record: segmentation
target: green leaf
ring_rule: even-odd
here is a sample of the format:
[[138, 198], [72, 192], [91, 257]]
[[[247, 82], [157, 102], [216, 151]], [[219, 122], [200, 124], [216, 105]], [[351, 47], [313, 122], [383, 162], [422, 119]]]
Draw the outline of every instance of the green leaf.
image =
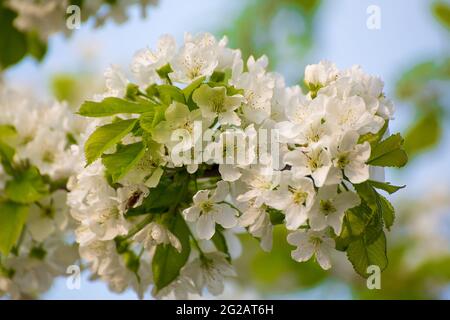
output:
[[5, 193], [8, 198], [13, 201], [18, 203], [25, 204], [29, 204], [37, 201], [48, 195], [49, 189], [43, 178], [36, 167], [30, 167], [25, 170], [17, 173], [12, 180], [7, 181], [5, 188]]
[[2, 161], [6, 161], [12, 164], [14, 155], [15, 153], [14, 149], [5, 143], [3, 143], [0, 139], [0, 159], [2, 159]]
[[367, 163], [371, 165], [377, 166], [400, 167], [404, 166], [407, 162], [408, 158], [404, 150], [401, 149], [404, 141], [400, 134], [397, 133], [380, 142], [372, 149], [371, 156]]
[[361, 144], [367, 141], [371, 146], [371, 148], [374, 148], [381, 140], [386, 132], [387, 129], [389, 124], [389, 121], [385, 121], [385, 122], [382, 128], [376, 133], [375, 134], [371, 133], [363, 134], [365, 135], [360, 136], [358, 143]]
[[216, 83], [221, 82], [225, 80], [225, 76], [226, 76], [225, 72], [221, 71], [214, 71], [210, 78], [210, 81]]
[[158, 291], [170, 284], [179, 276], [180, 270], [187, 262], [191, 251], [189, 239], [189, 230], [184, 220], [180, 214], [177, 214], [172, 220], [168, 227], [171, 232], [179, 239], [182, 246], [182, 251], [179, 253], [171, 244], [166, 244], [158, 245], [152, 261], [152, 268], [154, 281], [156, 288]]
[[440, 1], [441, 2], [435, 2], [432, 6], [432, 10], [434, 14], [440, 23], [447, 28], [450, 29], [450, 5], [444, 2]]
[[167, 85], [163, 84], [164, 85], [159, 85], [156, 87], [158, 94], [159, 99], [165, 104], [170, 105], [173, 101], [177, 101], [184, 104], [186, 103], [184, 94], [183, 93], [180, 89], [176, 87], [171, 85]]
[[6, 142], [7, 139], [9, 139], [17, 134], [17, 132], [13, 125], [0, 125], [0, 141]]
[[29, 32], [27, 35], [27, 42], [28, 52], [38, 61], [42, 61], [47, 51], [47, 43], [41, 40], [39, 36], [36, 32]]
[[205, 77], [204, 76], [199, 78], [194, 81], [189, 85], [182, 90], [183, 93], [185, 97], [185, 101], [189, 101], [190, 97], [191, 98], [193, 91], [199, 87], [203, 82], [205, 79]]
[[135, 100], [138, 99], [138, 96], [140, 92], [139, 90], [139, 86], [135, 84], [131, 83], [130, 82], [127, 86], [125, 96], [125, 98], [133, 101], [137, 101]]
[[370, 275], [367, 272], [367, 268], [372, 265], [376, 265], [383, 271], [387, 267], [388, 261], [386, 253], [386, 239], [384, 233], [381, 233], [379, 237], [371, 244], [367, 244], [363, 238], [353, 242], [348, 246], [347, 252], [347, 256], [354, 268], [356, 272], [366, 279]]
[[169, 75], [173, 71], [169, 63], [165, 65], [157, 70], [157, 72], [160, 78], [164, 80], [167, 80], [170, 84], [171, 82]]
[[0, 202], [0, 251], [4, 256], [8, 255], [12, 247], [15, 245], [19, 238], [28, 215], [29, 209], [30, 207], [7, 201], [9, 202]]
[[221, 230], [217, 227], [216, 226], [216, 231], [211, 240], [212, 240], [217, 250], [222, 252], [226, 254], [228, 256], [227, 258], [230, 262], [231, 258], [229, 252], [228, 246], [225, 238]]
[[141, 159], [145, 153], [145, 145], [141, 142], [131, 144], [127, 145], [119, 145], [117, 151], [112, 154], [106, 154], [102, 156], [102, 161], [107, 171], [111, 176], [114, 183], [118, 182], [127, 172], [131, 170], [136, 163]]
[[26, 35], [18, 30], [14, 27], [13, 22], [17, 15], [14, 11], [8, 9], [1, 4], [0, 5], [0, 69], [4, 69], [19, 62], [27, 53], [27, 40]]
[[163, 105], [155, 107], [155, 111], [152, 123], [151, 125], [154, 129], [158, 123], [159, 124], [161, 121], [165, 120], [165, 112], [167, 108], [167, 106], [166, 105]]
[[13, 160], [15, 152], [15, 150], [8, 145], [4, 143], [0, 140], [0, 157], [1, 163], [6, 172], [11, 175], [14, 173], [13, 164]]
[[175, 198], [177, 200], [181, 187], [181, 182], [176, 182], [171, 179], [167, 178], [162, 178], [159, 183], [155, 188], [151, 188], [150, 192], [148, 197], [144, 199], [142, 205], [135, 208], [131, 208], [127, 213], [127, 217], [132, 216], [155, 213], [166, 213], [173, 204]]
[[370, 209], [370, 211], [365, 210], [361, 211], [366, 215], [363, 216], [366, 226], [363, 235], [367, 244], [371, 243], [376, 240], [379, 236], [383, 229], [382, 211], [383, 209], [379, 194], [377, 192], [367, 181], [363, 183], [354, 185], [362, 201], [361, 207], [368, 206]]
[[67, 101], [71, 104], [75, 104], [78, 100], [81, 95], [82, 88], [81, 84], [83, 80], [79, 80], [76, 76], [67, 73], [60, 73], [52, 76], [50, 85], [52, 94], [57, 100], [62, 101]]
[[395, 218], [395, 210], [391, 203], [384, 197], [380, 195], [379, 196], [380, 200], [382, 209], [382, 214], [385, 225], [388, 230], [391, 228], [394, 222]]
[[442, 118], [437, 111], [431, 111], [426, 114], [422, 116], [410, 127], [406, 133], [405, 138], [405, 142], [404, 146], [407, 153], [411, 157], [412, 157], [433, 147], [439, 142], [442, 136]]
[[378, 194], [374, 188], [372, 187], [368, 181], [365, 182], [360, 184], [354, 184], [354, 186], [357, 192], [360, 197], [372, 210], [372, 211], [376, 211], [381, 209], [379, 204], [377, 201]]
[[341, 234], [335, 238], [336, 249], [342, 251], [346, 251], [350, 243], [360, 238], [364, 233], [366, 229], [366, 225], [372, 214], [372, 210], [363, 202], [358, 206], [350, 209], [346, 211], [343, 222]]
[[85, 101], [78, 112], [80, 115], [88, 117], [101, 117], [112, 116], [118, 114], [140, 114], [151, 111], [156, 105], [150, 102], [144, 101], [135, 102], [137, 101], [130, 101], [114, 97], [109, 97], [99, 102], [89, 101]]
[[153, 122], [155, 117], [155, 113], [153, 110], [152, 112], [148, 112], [141, 115], [139, 119], [140, 125], [141, 128], [146, 131], [150, 133], [153, 128]]
[[276, 225], [283, 224], [285, 220], [285, 216], [282, 211], [276, 209], [271, 207], [268, 207], [265, 211], [269, 213], [269, 215], [272, 225]]
[[390, 194], [397, 192], [397, 191], [406, 187], [405, 185], [401, 186], [398, 186], [392, 185], [388, 182], [381, 182], [372, 180], [368, 180], [368, 183], [372, 186], [378, 189], [384, 190]]
[[120, 120], [116, 122], [99, 127], [88, 139], [85, 146], [85, 153], [87, 161], [87, 166], [93, 162], [101, 156], [104, 152], [118, 143], [125, 136], [132, 131], [139, 119], [130, 119], [128, 120]]

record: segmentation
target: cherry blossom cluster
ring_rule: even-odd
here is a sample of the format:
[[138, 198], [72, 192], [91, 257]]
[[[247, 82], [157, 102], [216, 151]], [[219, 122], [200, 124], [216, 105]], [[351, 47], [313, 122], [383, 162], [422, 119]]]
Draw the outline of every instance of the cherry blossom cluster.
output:
[[95, 275], [108, 283], [112, 290], [120, 293], [131, 286], [141, 297], [150, 287], [157, 298], [169, 297], [184, 298], [208, 292], [216, 295], [222, 292], [225, 279], [235, 274], [231, 262], [241, 251], [236, 234], [247, 232], [259, 241], [263, 250], [272, 251], [272, 231], [276, 226], [288, 229], [287, 241], [295, 247], [291, 258], [300, 262], [314, 258], [323, 269], [331, 268], [330, 251], [351, 249], [350, 259], [358, 273], [360, 268], [354, 261], [356, 238], [370, 250], [372, 243], [385, 241], [384, 234], [362, 230], [350, 237], [344, 225], [347, 215], [353, 214], [380, 233], [384, 223], [363, 214], [365, 208], [381, 215], [371, 200], [379, 196], [373, 186], [384, 189], [395, 187], [383, 182], [383, 166], [401, 166], [400, 150], [392, 157], [393, 143], [380, 142], [387, 134], [388, 121], [393, 117], [393, 104], [384, 96], [382, 80], [365, 74], [358, 65], [342, 71], [328, 61], [306, 67], [304, 79], [306, 93], [298, 86], [287, 87], [281, 75], [267, 71], [268, 61], [266, 57], [242, 59], [240, 50], [228, 49], [226, 37], [218, 41], [210, 33], [186, 34], [180, 47], [170, 35], [161, 36], [155, 50], [144, 48], [136, 54], [131, 64], [132, 81], [115, 65], [105, 72], [107, 91], [80, 106], [79, 114], [92, 118], [84, 143], [86, 166], [70, 181], [68, 201], [73, 218], [77, 221], [76, 236], [81, 255]]
[[14, 299], [35, 298], [49, 289], [55, 277], [66, 274], [66, 268], [78, 259], [77, 245], [70, 238], [70, 232], [73, 228], [73, 221], [68, 213], [66, 184], [70, 176], [81, 169], [82, 163], [72, 148], [79, 144], [78, 137], [85, 130], [84, 119], [74, 116], [73, 112], [65, 103], [37, 101], [36, 97], [6, 87], [0, 84], [0, 221], [0, 297], [6, 295]]

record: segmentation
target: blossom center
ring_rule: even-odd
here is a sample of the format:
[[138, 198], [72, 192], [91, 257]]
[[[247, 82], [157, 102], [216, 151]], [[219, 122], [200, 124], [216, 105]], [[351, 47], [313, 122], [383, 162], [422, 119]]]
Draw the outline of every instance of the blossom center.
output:
[[305, 204], [308, 194], [305, 192], [299, 189], [295, 190], [293, 190], [293, 196], [292, 194], [293, 200], [293, 202], [298, 205], [302, 205]]
[[224, 98], [225, 97], [216, 95], [217, 96], [212, 97], [210, 102], [212, 109], [215, 113], [220, 113], [224, 111]]
[[337, 210], [333, 204], [330, 200], [321, 200], [320, 203], [320, 207], [322, 212], [326, 215], [328, 215], [337, 211]]
[[208, 213], [212, 211], [214, 206], [214, 205], [211, 201], [207, 200], [209, 201], [205, 201], [200, 205], [202, 206], [200, 206], [202, 210], [204, 213]]
[[350, 161], [348, 157], [348, 154], [340, 154], [337, 160], [337, 165], [340, 169], [344, 169], [349, 163]]

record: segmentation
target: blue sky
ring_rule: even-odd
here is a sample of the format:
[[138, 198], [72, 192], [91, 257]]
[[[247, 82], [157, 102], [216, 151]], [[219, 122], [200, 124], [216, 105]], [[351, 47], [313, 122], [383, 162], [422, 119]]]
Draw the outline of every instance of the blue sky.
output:
[[[429, 0], [342, 0], [338, 1], [326, 1], [320, 11], [317, 23], [316, 47], [312, 55], [308, 57], [306, 63], [314, 63], [322, 59], [330, 59], [343, 69], [354, 64], [360, 64], [369, 73], [381, 76], [385, 80], [387, 95], [393, 97], [393, 86], [403, 70], [424, 58], [430, 57], [448, 49], [448, 38], [433, 19], [429, 10]], [[246, 1], [238, 0], [209, 1], [199, 0], [180, 1], [172, 0], [160, 0], [159, 6], [150, 8], [147, 19], [140, 19], [137, 10], [130, 11], [132, 18], [126, 24], [119, 26], [109, 22], [103, 29], [93, 29], [90, 24], [84, 25], [68, 39], [61, 35], [57, 35], [51, 38], [49, 51], [44, 63], [39, 65], [29, 59], [8, 71], [6, 77], [13, 85], [32, 87], [42, 93], [47, 93], [48, 78], [53, 74], [64, 71], [78, 72], [82, 68], [88, 68], [100, 72], [111, 63], [118, 64], [126, 68], [136, 50], [149, 45], [153, 45], [160, 34], [171, 33], [180, 41], [184, 32], [210, 31], [215, 32], [227, 26]], [[449, 133], [446, 131], [446, 139], [437, 150], [416, 160], [401, 174], [389, 171], [387, 176], [399, 184], [408, 184], [407, 192], [411, 194], [423, 192], [424, 186], [437, 181], [449, 182], [450, 144]], [[109, 292], [104, 284], [100, 283], [93, 284], [84, 279], [81, 291], [70, 291], [66, 289], [65, 280], [60, 280], [44, 298], [134, 298], [135, 294], [128, 292], [119, 296]], [[381, 30], [369, 30], [366, 26], [367, 15], [366, 10], [369, 5], [378, 5], [381, 10]], [[402, 130], [412, 118], [407, 106], [397, 104], [396, 120], [392, 122], [391, 131]], [[91, 51], [95, 53], [95, 58], [87, 66], [85, 60]]]

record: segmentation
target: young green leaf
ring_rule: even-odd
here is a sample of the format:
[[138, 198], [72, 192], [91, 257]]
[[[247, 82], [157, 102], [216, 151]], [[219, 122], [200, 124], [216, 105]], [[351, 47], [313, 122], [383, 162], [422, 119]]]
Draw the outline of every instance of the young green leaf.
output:
[[8, 139], [16, 135], [17, 133], [16, 129], [11, 125], [0, 125], [0, 141], [2, 141], [6, 142], [7, 140]]
[[23, 171], [19, 172], [15, 175], [14, 179], [8, 181], [5, 186], [5, 193], [8, 198], [13, 201], [18, 203], [25, 204], [30, 204], [37, 201], [41, 199], [47, 195], [49, 191], [49, 186], [45, 182], [43, 178], [35, 167], [31, 167]]
[[443, 118], [441, 114], [436, 110], [432, 110], [421, 116], [414, 124], [410, 126], [406, 133], [405, 138], [405, 143], [404, 147], [408, 155], [412, 157], [435, 146], [440, 140], [442, 136], [443, 126]]
[[0, 69], [6, 69], [8, 66], [13, 65], [20, 61], [27, 53], [28, 47], [26, 35], [17, 29], [16, 28], [13, 22], [17, 16], [16, 12], [6, 7], [6, 5], [0, 4]]
[[114, 97], [108, 97], [101, 101], [102, 102], [87, 101], [83, 103], [78, 112], [80, 115], [88, 117], [101, 117], [112, 116], [118, 114], [140, 114], [151, 111], [155, 106], [153, 103], [145, 101], [130, 101]]
[[172, 218], [171, 225], [168, 226], [169, 230], [179, 239], [182, 246], [182, 251], [178, 252], [172, 245], [166, 244], [158, 245], [152, 261], [152, 268], [155, 286], [158, 291], [170, 284], [179, 276], [180, 270], [186, 263], [189, 257], [191, 248], [190, 247], [188, 227], [180, 214], [178, 214]]
[[99, 127], [88, 139], [85, 145], [85, 154], [88, 166], [90, 164], [100, 157], [104, 152], [118, 143], [124, 137], [133, 130], [139, 119], [130, 119], [128, 120], [120, 120], [116, 122]]
[[175, 182], [171, 179], [163, 178], [155, 188], [151, 188], [150, 192], [148, 197], [144, 199], [142, 205], [135, 208], [131, 208], [127, 213], [127, 217], [132, 216], [155, 213], [163, 213], [168, 211], [179, 194], [181, 187], [179, 183]]
[[13, 175], [14, 171], [13, 166], [13, 160], [15, 152], [15, 150], [5, 143], [3, 143], [0, 138], [0, 157], [1, 165], [2, 163], [4, 169], [8, 174]]
[[401, 186], [398, 186], [392, 185], [388, 182], [381, 182], [372, 180], [368, 180], [368, 183], [374, 187], [378, 189], [384, 190], [390, 194], [392, 194], [405, 187], [406, 187], [405, 185]]
[[365, 226], [363, 221], [358, 216], [354, 215], [351, 211], [347, 211], [346, 215], [344, 216], [342, 229], [341, 234], [333, 239], [335, 240], [336, 250], [343, 251], [347, 250], [348, 246], [351, 242], [356, 240], [360, 234], [364, 229]]
[[402, 148], [403, 143], [404, 141], [400, 134], [395, 134], [380, 142], [372, 149], [371, 156], [367, 163], [374, 166], [402, 167], [407, 163], [408, 159], [406, 152]]
[[385, 225], [388, 230], [391, 228], [394, 222], [395, 218], [395, 210], [391, 203], [384, 197], [380, 195], [379, 196], [380, 200], [382, 209], [382, 214]]
[[12, 247], [15, 245], [19, 238], [28, 215], [29, 207], [27, 206], [8, 201], [6, 202], [0, 202], [0, 251], [4, 256], [8, 255]]
[[155, 112], [153, 111], [149, 112], [148, 112], [141, 115], [139, 119], [140, 125], [141, 128], [146, 131], [150, 133], [153, 128], [153, 123], [155, 116]]
[[47, 43], [41, 39], [38, 33], [34, 31], [32, 31], [27, 33], [27, 41], [28, 53], [34, 57], [37, 61], [42, 61], [47, 51]]
[[158, 96], [159, 98], [164, 104], [169, 105], [173, 102], [171, 101], [176, 101], [184, 104], [186, 103], [184, 94], [183, 93], [180, 89], [176, 87], [171, 85], [167, 85], [163, 84], [164, 85], [158, 85], [156, 88], [158, 92]]
[[356, 272], [366, 279], [368, 277], [367, 268], [372, 265], [375, 265], [379, 267], [382, 272], [387, 267], [388, 261], [386, 253], [386, 239], [384, 233], [381, 233], [379, 237], [371, 244], [367, 244], [363, 238], [356, 241], [350, 243], [347, 249], [347, 256], [349, 260], [352, 264]]
[[185, 97], [185, 101], [189, 101], [190, 97], [191, 98], [193, 91], [199, 87], [203, 82], [205, 79], [205, 77], [204, 76], [199, 78], [194, 81], [189, 85], [182, 90], [183, 93]]
[[157, 124], [158, 124], [165, 119], [165, 112], [168, 106], [162, 105], [155, 107], [155, 111], [152, 123], [152, 128], [155, 128]]
[[358, 206], [350, 209], [346, 211], [343, 222], [342, 230], [340, 235], [335, 238], [336, 249], [342, 251], [346, 251], [349, 244], [363, 236], [373, 212], [369, 206], [368, 208], [367, 203], [363, 202]]
[[157, 72], [159, 76], [162, 80], [166, 80], [170, 85], [171, 81], [171, 80], [169, 76], [170, 73], [173, 72], [173, 71], [169, 63], [167, 63], [167, 64], [158, 69]]
[[229, 261], [231, 260], [227, 243], [225, 238], [221, 230], [220, 231], [218, 227], [216, 227], [216, 230], [211, 240], [212, 240], [217, 250], [218, 250], [226, 254], [229, 257], [227, 258]]
[[372, 149], [380, 142], [387, 130], [389, 123], [388, 119], [384, 124], [382, 128], [377, 133], [373, 134], [374, 133], [369, 133], [362, 135], [359, 139], [358, 144], [361, 144], [367, 141], [371, 146]]
[[216, 83], [217, 83], [221, 82], [225, 80], [225, 76], [226, 76], [225, 72], [221, 71], [214, 71], [212, 75], [210, 77], [210, 81]]
[[285, 219], [285, 216], [282, 211], [276, 209], [271, 207], [268, 207], [266, 210], [267, 213], [269, 213], [269, 215], [272, 225], [278, 225], [284, 223]]
[[106, 154], [102, 156], [102, 161], [107, 171], [111, 176], [114, 184], [115, 183], [128, 173], [127, 172], [131, 170], [136, 163], [141, 159], [145, 153], [145, 145], [141, 142], [131, 144], [127, 145], [120, 145], [115, 153], [111, 154]]

